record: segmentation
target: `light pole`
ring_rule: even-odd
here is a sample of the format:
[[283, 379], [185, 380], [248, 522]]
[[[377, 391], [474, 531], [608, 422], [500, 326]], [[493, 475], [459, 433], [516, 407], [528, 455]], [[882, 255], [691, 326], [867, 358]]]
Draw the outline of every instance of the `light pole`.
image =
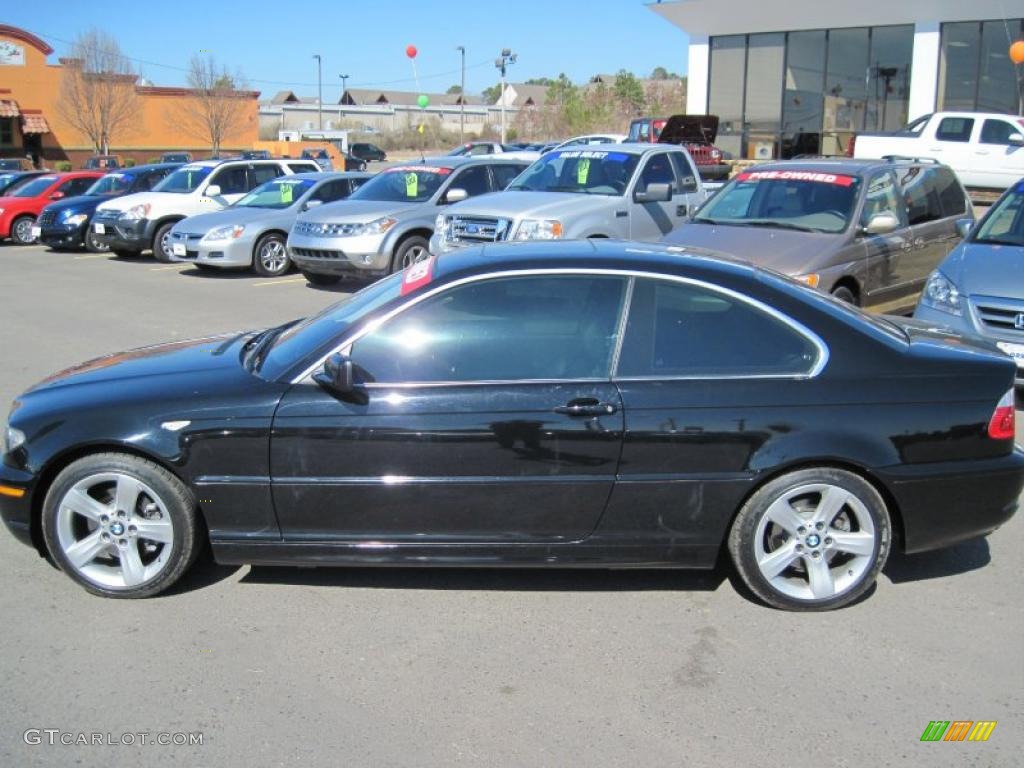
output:
[[322, 57], [318, 54], [314, 54], [313, 57], [318, 61], [318, 124], [319, 130], [323, 130], [322, 111]]
[[456, 50], [460, 51], [461, 55], [461, 74], [460, 97], [460, 144], [464, 142], [464, 118], [465, 96], [465, 46], [456, 46]]
[[347, 90], [347, 80], [351, 76], [347, 74], [339, 74], [339, 77], [342, 81], [343, 85], [342, 98]]
[[507, 48], [502, 49], [500, 58], [495, 60], [495, 66], [499, 69], [501, 74], [500, 105], [501, 135], [500, 140], [503, 145], [506, 141], [505, 96], [505, 85], [506, 69], [509, 64], [514, 64], [517, 59], [517, 55]]

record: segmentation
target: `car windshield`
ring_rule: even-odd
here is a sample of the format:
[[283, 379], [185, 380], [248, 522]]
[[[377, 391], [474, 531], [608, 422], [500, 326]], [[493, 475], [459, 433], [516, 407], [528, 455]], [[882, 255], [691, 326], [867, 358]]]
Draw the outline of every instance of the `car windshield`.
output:
[[269, 380], [274, 380], [300, 363], [313, 363], [316, 356], [327, 354], [343, 332], [359, 320], [362, 316], [399, 298], [401, 294], [403, 273], [399, 272], [382, 279], [326, 308], [319, 313], [292, 326], [276, 337], [263, 357], [263, 361], [258, 370], [260, 376]]
[[46, 176], [37, 177], [26, 183], [19, 185], [13, 192], [9, 192], [9, 196], [26, 198], [35, 197], [43, 193], [47, 189], [57, 180], [56, 176], [50, 175]]
[[992, 208], [969, 238], [970, 242], [982, 244], [1024, 246], [1024, 181], [1022, 181], [1004, 195]]
[[244, 207], [270, 209], [282, 209], [290, 207], [310, 189], [316, 182], [311, 179], [300, 179], [285, 177], [269, 181], [257, 187], [235, 203], [233, 207]]
[[176, 170], [154, 186], [153, 191], [176, 193], [192, 193], [210, 173], [213, 169], [209, 166], [185, 166]]
[[452, 168], [428, 166], [403, 166], [386, 170], [373, 177], [347, 199], [354, 200], [361, 200], [414, 203], [428, 201], [452, 172]]
[[718, 224], [733, 226], [758, 226], [816, 232], [839, 233], [847, 228], [855, 209], [862, 180], [854, 176], [812, 171], [771, 170], [767, 171], [749, 171], [740, 174], [702, 207], [692, 220], [697, 223]]
[[639, 162], [640, 155], [620, 151], [589, 150], [558, 150], [545, 154], [525, 171], [508, 190], [562, 192], [619, 196], [623, 194]]
[[125, 193], [131, 188], [136, 178], [134, 174], [126, 173], [109, 173], [99, 179], [87, 190], [85, 194], [90, 195], [116, 195]]

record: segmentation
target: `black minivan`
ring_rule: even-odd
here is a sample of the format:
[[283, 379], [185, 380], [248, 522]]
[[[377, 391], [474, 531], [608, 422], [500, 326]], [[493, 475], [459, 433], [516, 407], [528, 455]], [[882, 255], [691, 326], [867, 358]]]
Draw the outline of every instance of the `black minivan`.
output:
[[349, 153], [360, 159], [368, 161], [386, 161], [387, 157], [386, 152], [372, 143], [351, 143]]

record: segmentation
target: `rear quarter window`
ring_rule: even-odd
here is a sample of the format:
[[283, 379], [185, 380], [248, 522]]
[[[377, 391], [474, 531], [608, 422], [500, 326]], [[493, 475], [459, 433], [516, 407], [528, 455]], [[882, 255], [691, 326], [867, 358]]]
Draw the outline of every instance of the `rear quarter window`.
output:
[[936, 137], [938, 140], [959, 142], [969, 142], [974, 124], [974, 119], [959, 117], [948, 117], [942, 119], [936, 131]]
[[938, 169], [919, 166], [913, 166], [908, 168], [902, 169], [898, 172], [899, 180], [906, 201], [908, 216], [908, 222], [911, 226], [941, 219], [945, 217], [936, 179], [936, 173]]

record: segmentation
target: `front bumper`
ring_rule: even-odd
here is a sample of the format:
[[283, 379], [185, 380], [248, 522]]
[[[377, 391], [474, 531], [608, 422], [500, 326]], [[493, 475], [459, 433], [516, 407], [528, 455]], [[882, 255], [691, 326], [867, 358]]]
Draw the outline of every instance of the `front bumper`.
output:
[[[31, 473], [11, 467], [0, 461], [0, 517], [10, 532], [21, 542], [32, 546], [31, 521], [32, 497], [36, 479]], [[25, 491], [19, 498], [11, 495], [12, 489]]]
[[[113, 250], [140, 251], [151, 248], [155, 227], [155, 223], [148, 219], [126, 220], [111, 216], [105, 216], [99, 211], [94, 217], [90, 225], [97, 241], [107, 245]], [[101, 234], [96, 228], [99, 224], [104, 230]]]
[[903, 521], [905, 551], [911, 553], [937, 549], [990, 533], [1010, 519], [1017, 509], [1024, 482], [1024, 450], [1017, 448], [1008, 456], [980, 461], [900, 465], [878, 473], [894, 497]]
[[172, 246], [181, 245], [185, 248], [184, 255], [176, 254], [171, 256], [171, 262], [188, 263], [199, 263], [215, 267], [234, 268], [252, 266], [253, 250], [254, 244], [250, 238], [243, 236], [233, 240], [210, 243], [205, 242], [198, 236], [173, 231], [171, 240]]
[[290, 258], [301, 271], [317, 274], [346, 275], [384, 275], [389, 271], [391, 254], [385, 245], [387, 235], [367, 235], [351, 237], [327, 237], [298, 234], [293, 231], [287, 242], [287, 249]]
[[[1006, 331], [995, 332], [988, 329], [978, 317], [974, 297], [964, 298], [962, 314], [957, 316], [934, 309], [919, 302], [913, 314], [914, 318], [942, 327], [949, 328], [958, 332], [984, 339], [997, 345], [1016, 362], [1015, 384], [1019, 387], [1024, 387], [1024, 332]], [[1018, 303], [1017, 300], [994, 300]]]
[[90, 223], [84, 223], [76, 226], [56, 226], [42, 229], [38, 241], [44, 245], [55, 248], [81, 247], [84, 243], [85, 235], [89, 228]]

